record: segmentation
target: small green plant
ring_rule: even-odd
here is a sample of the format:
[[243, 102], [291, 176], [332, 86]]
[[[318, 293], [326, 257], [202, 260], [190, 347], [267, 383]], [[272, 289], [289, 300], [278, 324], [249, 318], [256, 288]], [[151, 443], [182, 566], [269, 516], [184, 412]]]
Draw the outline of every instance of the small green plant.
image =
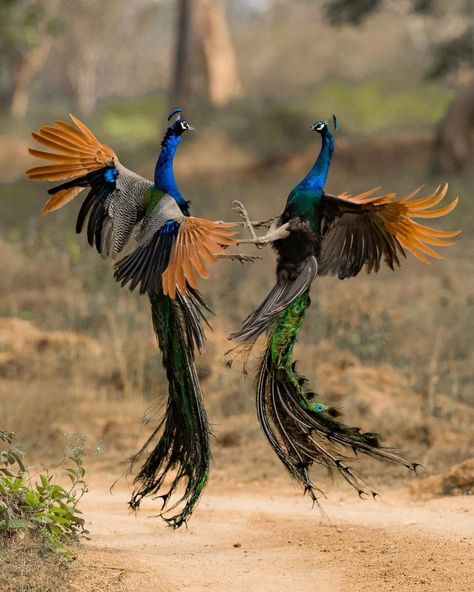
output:
[[53, 474], [40, 474], [34, 479], [25, 466], [23, 452], [14, 445], [15, 437], [13, 433], [0, 431], [0, 441], [5, 442], [5, 449], [0, 451], [0, 537], [12, 537], [19, 531], [27, 529], [38, 533], [45, 547], [67, 558], [72, 558], [64, 543], [75, 540], [86, 533], [82, 514], [78, 507], [79, 500], [87, 491], [87, 485], [84, 480], [85, 472], [81, 456], [82, 448], [77, 446], [72, 448], [64, 459], [63, 470], [70, 481], [70, 486], [66, 488], [56, 483]]

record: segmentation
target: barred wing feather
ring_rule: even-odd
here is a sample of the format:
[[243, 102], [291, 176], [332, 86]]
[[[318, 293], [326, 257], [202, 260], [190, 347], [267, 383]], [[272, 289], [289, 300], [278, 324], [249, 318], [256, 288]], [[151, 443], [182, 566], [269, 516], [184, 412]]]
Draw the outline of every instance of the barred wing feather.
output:
[[421, 189], [400, 197], [393, 193], [376, 196], [377, 188], [355, 196], [344, 194], [336, 196], [325, 194], [323, 200], [322, 231], [322, 241], [319, 262], [319, 275], [337, 275], [341, 279], [357, 275], [365, 265], [367, 272], [379, 270], [382, 259], [392, 269], [400, 264], [400, 256], [404, 257], [407, 250], [423, 262], [428, 263], [430, 258], [443, 258], [433, 247], [447, 247], [453, 244], [449, 239], [458, 235], [460, 231], [447, 231], [420, 224], [416, 219], [443, 217], [453, 211], [457, 204], [458, 198], [454, 199], [444, 206], [436, 207], [446, 196], [448, 188], [447, 184], [427, 195], [416, 197]]
[[32, 156], [48, 161], [50, 164], [34, 167], [26, 171], [26, 175], [33, 181], [64, 181], [59, 185], [48, 190], [50, 196], [43, 208], [43, 212], [47, 213], [61, 208], [73, 199], [85, 188], [89, 188], [89, 192], [83, 203], [78, 216], [76, 227], [77, 233], [81, 232], [87, 220], [87, 237], [91, 246], [95, 245], [98, 251], [105, 257], [114, 257], [122, 251], [145, 212], [145, 195], [148, 189], [153, 186], [151, 182], [124, 167], [119, 161], [114, 151], [108, 146], [100, 142], [85, 124], [71, 114], [72, 121], [75, 125], [56, 119], [53, 125], [41, 127], [38, 133], [32, 132], [33, 139], [49, 150], [28, 149]]

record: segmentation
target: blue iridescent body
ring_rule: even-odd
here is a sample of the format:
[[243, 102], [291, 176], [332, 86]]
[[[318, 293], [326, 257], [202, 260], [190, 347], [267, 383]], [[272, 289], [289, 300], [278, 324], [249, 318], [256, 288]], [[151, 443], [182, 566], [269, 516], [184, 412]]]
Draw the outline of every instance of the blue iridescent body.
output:
[[334, 151], [334, 142], [332, 134], [328, 126], [326, 127], [322, 139], [322, 144], [320, 152], [313, 166], [301, 182], [297, 185], [293, 191], [297, 190], [306, 193], [321, 194], [325, 185], [328, 174], [332, 156]]
[[334, 143], [333, 136], [328, 125], [324, 122], [318, 122], [312, 127], [321, 126], [322, 145], [318, 156], [313, 166], [305, 177], [293, 188], [288, 197], [284, 215], [284, 219], [299, 218], [303, 220], [308, 220], [315, 231], [319, 228], [320, 209], [324, 186], [327, 178], [334, 149]]
[[154, 176], [154, 187], [168, 194], [174, 198], [182, 210], [187, 213], [187, 204], [178, 187], [174, 176], [173, 165], [174, 158], [177, 149], [181, 141], [181, 137], [184, 130], [189, 128], [183, 128], [183, 123], [187, 124], [182, 118], [168, 128], [162, 143], [162, 148], [156, 164]]

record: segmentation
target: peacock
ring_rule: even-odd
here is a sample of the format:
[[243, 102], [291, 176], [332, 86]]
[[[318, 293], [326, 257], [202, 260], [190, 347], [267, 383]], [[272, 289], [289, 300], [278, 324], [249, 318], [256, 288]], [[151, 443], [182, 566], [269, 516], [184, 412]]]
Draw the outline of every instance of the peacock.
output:
[[[120, 284], [147, 294], [150, 301], [152, 320], [168, 382], [168, 395], [165, 414], [145, 444], [133, 459], [132, 466], [145, 459], [135, 479], [135, 488], [130, 503], [131, 509], [137, 509], [145, 496], [161, 497], [162, 501], [161, 515], [171, 527], [177, 528], [189, 519], [207, 482], [210, 464], [209, 427], [195, 364], [195, 352], [203, 350], [205, 341], [203, 325], [210, 310], [198, 290], [198, 277], [208, 278], [208, 266], [222, 257], [232, 257], [242, 262], [253, 258], [225, 252], [234, 242], [235, 223], [216, 222], [190, 216], [189, 205], [178, 188], [173, 171], [175, 153], [185, 132], [193, 129], [183, 116], [181, 108], [176, 108], [168, 116], [169, 125], [163, 139], [152, 182], [129, 170], [122, 165], [112, 149], [98, 140], [84, 123], [70, 114], [74, 126], [64, 121], [56, 120], [53, 125], [43, 127], [31, 137], [50, 151], [29, 149], [31, 155], [49, 161], [50, 164], [29, 169], [26, 173], [31, 180], [63, 182], [48, 190], [50, 196], [43, 209], [46, 214], [65, 205], [87, 187], [88, 192], [79, 210], [76, 225], [77, 234], [86, 228], [88, 242], [104, 257], [116, 258], [123, 250], [133, 235], [137, 244], [134, 250], [115, 264], [115, 278]], [[175, 503], [170, 500], [179, 487], [185, 490]]]
[[[321, 401], [308, 386], [307, 379], [298, 372], [293, 356], [293, 350], [307, 310], [310, 305], [310, 286], [317, 277], [336, 275], [340, 280], [356, 276], [365, 266], [367, 272], [378, 272], [382, 261], [392, 270], [399, 266], [407, 251], [426, 263], [432, 258], [443, 258], [433, 247], [447, 247], [458, 232], [432, 228], [416, 222], [417, 218], [437, 218], [447, 215], [456, 207], [457, 198], [446, 205], [436, 208], [447, 194], [448, 186], [439, 187], [430, 194], [418, 197], [419, 189], [401, 197], [393, 193], [377, 195], [379, 187], [354, 196], [345, 193], [335, 197], [324, 190], [334, 148], [334, 138], [328, 123], [320, 119], [310, 128], [321, 136], [321, 147], [315, 163], [304, 178], [289, 194], [284, 211], [272, 224], [272, 234], [281, 233], [272, 243], [277, 255], [276, 283], [257, 309], [246, 318], [240, 330], [228, 336], [238, 344], [229, 352], [229, 365], [240, 354], [246, 359], [260, 336], [266, 333], [266, 346], [257, 375], [256, 402], [258, 419], [267, 440], [285, 467], [315, 502], [322, 491], [313, 482], [308, 470], [313, 464], [320, 465], [344, 478], [362, 496], [371, 492], [366, 481], [350, 464], [351, 453], [361, 453], [377, 459], [402, 465], [414, 471], [418, 464], [409, 462], [399, 450], [383, 446], [378, 434], [345, 425], [340, 418], [340, 410]], [[255, 235], [245, 207], [239, 202], [235, 202], [237, 211], [244, 218], [254, 238], [239, 242], [265, 243]]]

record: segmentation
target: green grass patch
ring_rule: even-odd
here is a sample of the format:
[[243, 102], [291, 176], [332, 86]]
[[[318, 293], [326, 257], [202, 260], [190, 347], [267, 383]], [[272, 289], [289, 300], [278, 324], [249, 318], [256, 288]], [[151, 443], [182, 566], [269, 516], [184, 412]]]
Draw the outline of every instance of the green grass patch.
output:
[[383, 131], [403, 130], [407, 128], [414, 129], [434, 125], [441, 120], [455, 94], [454, 90], [438, 82], [416, 81], [402, 81], [389, 78], [371, 78], [359, 84], [354, 84], [340, 80], [327, 81], [303, 99], [304, 110], [316, 119], [323, 117], [327, 119], [334, 113], [338, 116], [342, 129], [350, 134], [365, 135], [374, 135]]
[[109, 138], [118, 140], [138, 143], [156, 141], [160, 129], [166, 122], [167, 101], [165, 95], [153, 95], [135, 99], [121, 100], [109, 100], [100, 107], [94, 117], [96, 125], [93, 130], [98, 134], [100, 130]]
[[439, 82], [433, 82], [395, 79], [390, 77], [376, 77], [357, 84], [342, 80], [329, 80], [305, 91], [290, 101], [286, 99], [264, 103], [240, 99], [220, 109], [198, 114], [202, 117], [204, 125], [229, 135], [237, 144], [261, 157], [271, 157], [289, 153], [307, 146], [310, 124], [319, 119], [332, 120], [332, 113], [337, 114], [342, 134], [372, 137], [382, 133], [396, 133], [401, 131], [431, 128], [441, 120], [456, 92]]

